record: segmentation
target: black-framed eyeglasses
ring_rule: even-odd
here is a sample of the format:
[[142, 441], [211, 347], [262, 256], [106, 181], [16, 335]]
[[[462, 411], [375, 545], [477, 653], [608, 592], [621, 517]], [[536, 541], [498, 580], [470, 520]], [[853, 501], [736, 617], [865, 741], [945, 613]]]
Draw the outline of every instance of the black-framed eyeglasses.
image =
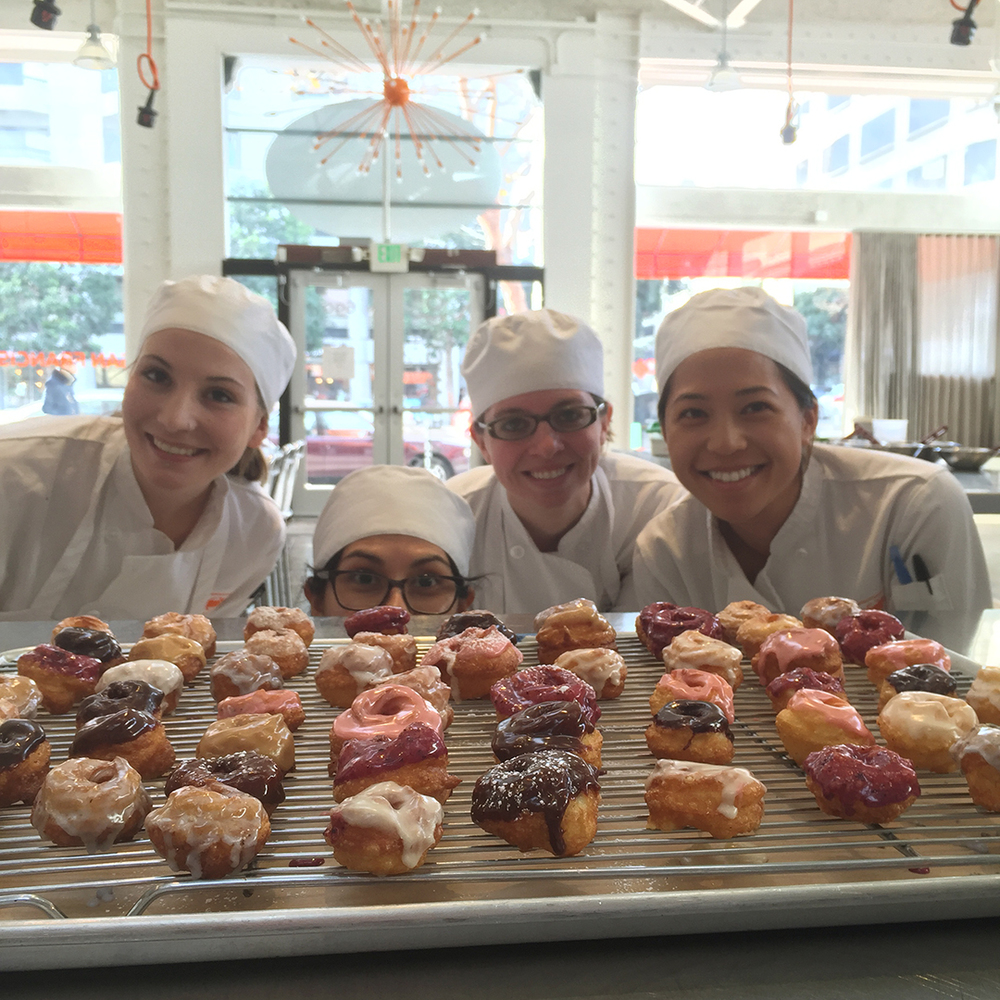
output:
[[396, 580], [370, 570], [317, 571], [316, 575], [331, 582], [338, 605], [348, 611], [359, 611], [384, 604], [394, 587], [400, 589], [406, 609], [415, 614], [442, 614], [451, 610], [465, 581], [459, 577], [429, 573], [423, 573], [412, 577]]
[[541, 415], [517, 412], [508, 414], [488, 422], [476, 421], [477, 428], [488, 433], [491, 437], [506, 441], [524, 440], [534, 435], [540, 423], [545, 422], [557, 433], [570, 433], [582, 430], [594, 424], [606, 409], [607, 404], [602, 402], [594, 406], [586, 405], [560, 405]]

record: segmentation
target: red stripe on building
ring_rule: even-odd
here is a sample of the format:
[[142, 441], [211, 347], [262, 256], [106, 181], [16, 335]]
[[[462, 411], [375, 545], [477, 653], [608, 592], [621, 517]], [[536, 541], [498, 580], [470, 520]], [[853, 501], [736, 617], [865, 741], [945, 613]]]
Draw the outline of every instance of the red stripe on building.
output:
[[66, 263], [120, 264], [122, 260], [122, 215], [113, 213], [35, 211], [0, 211], [0, 261], [42, 261]]

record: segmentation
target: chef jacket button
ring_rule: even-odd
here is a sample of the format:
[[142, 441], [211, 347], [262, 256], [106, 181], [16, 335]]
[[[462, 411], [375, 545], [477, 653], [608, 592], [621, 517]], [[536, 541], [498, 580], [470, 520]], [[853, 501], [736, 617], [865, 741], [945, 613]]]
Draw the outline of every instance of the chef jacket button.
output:
[[525, 548], [519, 545], [515, 545], [510, 548], [509, 553], [512, 558], [517, 559], [523, 558], [525, 554]]

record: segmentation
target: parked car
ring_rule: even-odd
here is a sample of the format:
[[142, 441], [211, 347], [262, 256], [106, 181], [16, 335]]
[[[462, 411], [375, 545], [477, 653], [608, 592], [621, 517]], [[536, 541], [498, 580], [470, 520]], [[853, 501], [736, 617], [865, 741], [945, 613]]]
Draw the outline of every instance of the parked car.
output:
[[[79, 413], [83, 415], [109, 415], [120, 409], [123, 393], [123, 388], [95, 388], [75, 391], [74, 395], [79, 405]], [[45, 415], [42, 409], [43, 400], [38, 400], [19, 406], [0, 410], [0, 424], [7, 424]]]

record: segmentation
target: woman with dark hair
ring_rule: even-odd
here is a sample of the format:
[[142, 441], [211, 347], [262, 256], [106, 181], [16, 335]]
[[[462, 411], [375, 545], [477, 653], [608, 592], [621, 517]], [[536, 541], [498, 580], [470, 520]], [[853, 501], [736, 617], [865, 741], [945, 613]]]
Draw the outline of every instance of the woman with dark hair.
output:
[[813, 444], [818, 405], [809, 387], [812, 371], [804, 318], [755, 287], [703, 292], [665, 318], [656, 337], [660, 419], [674, 472], [690, 494], [651, 521], [638, 537], [633, 571], [639, 605], [665, 600], [715, 611], [736, 600], [753, 600], [775, 611], [797, 614], [807, 599], [834, 595], [854, 599], [863, 607], [890, 610], [948, 609], [979, 610], [992, 605], [984, 556], [966, 496], [948, 468], [884, 452]]

